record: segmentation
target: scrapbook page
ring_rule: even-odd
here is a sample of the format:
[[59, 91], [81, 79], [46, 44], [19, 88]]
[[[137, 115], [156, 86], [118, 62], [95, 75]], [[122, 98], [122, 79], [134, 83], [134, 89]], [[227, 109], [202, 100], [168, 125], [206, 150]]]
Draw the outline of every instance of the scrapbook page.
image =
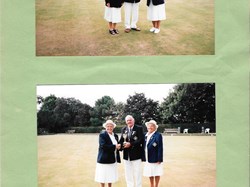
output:
[[[158, 149], [159, 156], [154, 182], [162, 186], [222, 187], [249, 186], [249, 4], [247, 0], [238, 1], [215, 0], [174, 0], [158, 1], [160, 6], [155, 7], [155, 1], [142, 0], [134, 5], [121, 1], [117, 8], [109, 1], [70, 1], [66, 0], [58, 1], [39, 0], [23, 2], [15, 0], [1, 0], [1, 94], [0, 98], [1, 106], [0, 169], [1, 187], [37, 186], [41, 187], [60, 186], [98, 186], [104, 182], [96, 172], [105, 168], [99, 159], [102, 138], [106, 138], [114, 149], [107, 158], [112, 160], [112, 164], [117, 162], [118, 178], [112, 179], [112, 186], [125, 187], [131, 180], [125, 169], [133, 157], [143, 161], [138, 168], [136, 181], [148, 187], [152, 182], [148, 173], [150, 166], [149, 161], [156, 152], [143, 154]], [[133, 143], [141, 140], [137, 151], [131, 152]], [[128, 12], [137, 18], [128, 23]], [[156, 20], [151, 20], [156, 14], [161, 17]], [[154, 140], [149, 147], [151, 136]], [[120, 159], [115, 151], [119, 150]], [[127, 128], [133, 123], [132, 129]], [[110, 15], [115, 15], [114, 21]]]

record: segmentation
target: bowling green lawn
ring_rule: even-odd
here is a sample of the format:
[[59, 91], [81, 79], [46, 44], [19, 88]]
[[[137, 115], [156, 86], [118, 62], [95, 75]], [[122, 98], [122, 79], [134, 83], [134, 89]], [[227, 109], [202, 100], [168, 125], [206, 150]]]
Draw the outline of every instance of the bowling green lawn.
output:
[[113, 36], [108, 33], [108, 23], [104, 18], [104, 9], [105, 5], [104, 0], [36, 0], [36, 55], [41, 56], [127, 56], [170, 55], [213, 55], [215, 50], [215, 32], [214, 27], [215, 23], [214, 18], [214, 0], [176, 0], [166, 1], [166, 13], [167, 19], [161, 22], [161, 30], [159, 34], [150, 33], [149, 30], [153, 25], [147, 18], [147, 8], [145, 0], [141, 1], [139, 6], [139, 19], [137, 26], [141, 28], [141, 32], [124, 33], [124, 5], [121, 9], [121, 23], [117, 23], [117, 28], [120, 32], [120, 34]]
[[[37, 137], [38, 147], [38, 187], [49, 187], [54, 186], [67, 187], [71, 186], [76, 187], [90, 187], [99, 186], [99, 184], [94, 181], [95, 168], [98, 148], [98, 134], [60, 134], [56, 135], [46, 135]], [[168, 186], [169, 187], [216, 187], [216, 136], [163, 136], [164, 150], [164, 174], [161, 178], [160, 183], [160, 187]], [[113, 184], [114, 187], [126, 187], [124, 172], [124, 164], [122, 160], [122, 163], [118, 165], [119, 177], [119, 181]], [[149, 186], [149, 179], [146, 177], [142, 177], [143, 182], [143, 186]]]

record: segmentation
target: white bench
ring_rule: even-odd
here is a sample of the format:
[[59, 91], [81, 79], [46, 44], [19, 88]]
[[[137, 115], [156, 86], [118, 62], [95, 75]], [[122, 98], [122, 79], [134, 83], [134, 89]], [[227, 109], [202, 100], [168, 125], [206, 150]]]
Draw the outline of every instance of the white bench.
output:
[[75, 130], [67, 130], [67, 133], [71, 134], [75, 133]]
[[179, 133], [179, 129], [177, 128], [165, 128], [164, 131], [164, 133], [169, 134], [173, 134], [174, 133], [178, 134]]
[[205, 131], [205, 133], [209, 134], [210, 132], [210, 128], [206, 128]]
[[188, 134], [188, 129], [184, 129], [183, 132], [184, 135], [185, 133]]

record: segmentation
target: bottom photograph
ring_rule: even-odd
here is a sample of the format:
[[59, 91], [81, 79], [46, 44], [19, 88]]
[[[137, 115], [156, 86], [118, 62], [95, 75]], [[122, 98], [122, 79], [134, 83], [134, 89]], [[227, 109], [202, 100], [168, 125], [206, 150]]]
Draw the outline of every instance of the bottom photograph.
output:
[[110, 84], [88, 85], [37, 85], [36, 90], [37, 104], [37, 115], [38, 187], [44, 187], [58, 186], [63, 187], [93, 187], [97, 186], [132, 187], [216, 187], [216, 102], [215, 83], [174, 83], [172, 84]]

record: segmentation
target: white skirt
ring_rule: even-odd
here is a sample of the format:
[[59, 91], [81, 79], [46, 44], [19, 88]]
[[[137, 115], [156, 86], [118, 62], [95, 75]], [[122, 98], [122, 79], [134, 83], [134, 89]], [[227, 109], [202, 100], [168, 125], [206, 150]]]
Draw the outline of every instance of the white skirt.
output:
[[95, 181], [101, 183], [113, 183], [117, 181], [118, 181], [118, 174], [117, 163], [111, 164], [105, 164], [97, 163], [96, 166], [95, 177]]
[[109, 22], [116, 23], [122, 22], [121, 21], [121, 8], [119, 8], [109, 7], [105, 6], [105, 10], [104, 19]]
[[152, 0], [150, 4], [147, 8], [147, 19], [151, 21], [165, 20], [166, 19], [165, 4], [163, 4], [155, 6], [152, 4]]
[[145, 162], [143, 173], [143, 176], [150, 177], [156, 176], [160, 176], [163, 175], [163, 163], [157, 164], [159, 163], [153, 163]]

